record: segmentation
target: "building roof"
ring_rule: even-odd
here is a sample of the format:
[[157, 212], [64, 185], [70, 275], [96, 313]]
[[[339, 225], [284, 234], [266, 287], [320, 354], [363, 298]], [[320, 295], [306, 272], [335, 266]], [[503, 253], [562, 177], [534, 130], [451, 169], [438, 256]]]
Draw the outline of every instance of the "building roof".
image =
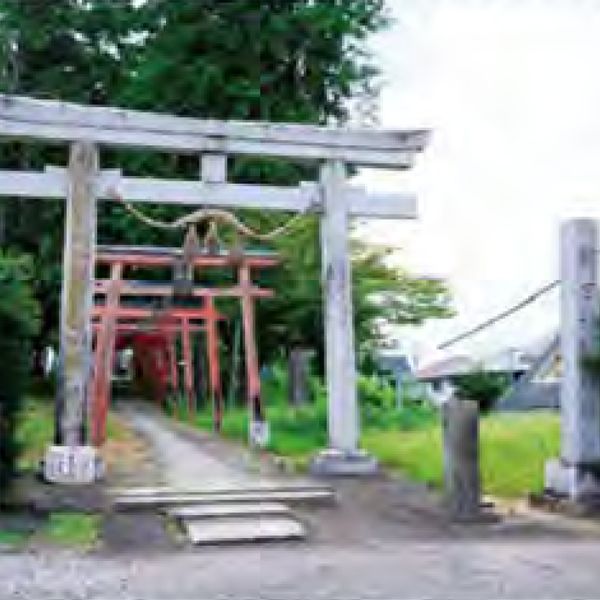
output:
[[477, 368], [478, 363], [467, 356], [455, 356], [449, 358], [433, 362], [417, 370], [416, 377], [419, 380], [432, 380], [445, 378], [468, 373]]
[[498, 373], [521, 373], [527, 371], [531, 368], [532, 361], [530, 356], [520, 350], [509, 348], [488, 356], [477, 359], [464, 355], [460, 355], [433, 362], [417, 370], [416, 377], [420, 380], [433, 380], [465, 374], [477, 369]]
[[377, 361], [381, 368], [395, 372], [412, 373], [413, 369], [407, 356], [403, 354], [398, 354], [386, 353], [380, 352], [377, 358]]

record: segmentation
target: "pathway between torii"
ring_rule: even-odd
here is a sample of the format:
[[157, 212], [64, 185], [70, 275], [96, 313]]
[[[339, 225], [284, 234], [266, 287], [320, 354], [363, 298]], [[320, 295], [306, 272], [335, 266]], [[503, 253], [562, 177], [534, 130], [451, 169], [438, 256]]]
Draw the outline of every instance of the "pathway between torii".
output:
[[[164, 417], [149, 409], [145, 410], [137, 405], [133, 408], [123, 408], [124, 415], [134, 430], [151, 442], [154, 454], [161, 468], [165, 485], [179, 490], [201, 489], [205, 490], [240, 489], [251, 487], [277, 485], [278, 481], [273, 477], [268, 477], [253, 470], [249, 462], [245, 463], [241, 460], [226, 462], [222, 459], [217, 459], [204, 449], [199, 441], [203, 438], [203, 433], [199, 431], [196, 439], [190, 440], [174, 430], [174, 426]], [[206, 433], [206, 443], [211, 437]]]
[[126, 417], [132, 427], [152, 444], [155, 458], [163, 472], [164, 486], [149, 488], [113, 489], [113, 506], [123, 509], [142, 509], [153, 508], [165, 514], [180, 525], [190, 542], [198, 544], [266, 542], [305, 538], [307, 533], [305, 526], [295, 513], [295, 505], [298, 501], [315, 503], [330, 502], [336, 497], [330, 488], [299, 477], [276, 477], [263, 473], [257, 460], [253, 460], [249, 452], [224, 457], [210, 452], [211, 435], [174, 423], [153, 409], [137, 404], [126, 410]]

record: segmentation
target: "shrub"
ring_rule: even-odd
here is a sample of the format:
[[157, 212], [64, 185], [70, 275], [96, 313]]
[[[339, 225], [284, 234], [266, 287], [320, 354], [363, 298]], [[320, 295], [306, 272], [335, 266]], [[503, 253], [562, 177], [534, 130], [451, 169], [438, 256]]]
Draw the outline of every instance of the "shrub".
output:
[[383, 410], [385, 411], [394, 410], [396, 403], [396, 393], [394, 387], [382, 378], [376, 375], [367, 376], [359, 374], [357, 382], [357, 392], [361, 406]]
[[33, 297], [29, 283], [30, 275], [30, 261], [25, 257], [17, 257], [0, 253], [0, 501], [6, 499], [4, 495], [15, 475], [19, 445], [16, 438], [17, 420], [25, 392], [30, 368], [30, 349], [31, 341], [38, 329], [38, 307]]
[[493, 407], [496, 401], [508, 387], [508, 380], [506, 374], [485, 371], [480, 369], [457, 377], [454, 382], [457, 396], [464, 399], [472, 400], [477, 402], [482, 413], [489, 412]]

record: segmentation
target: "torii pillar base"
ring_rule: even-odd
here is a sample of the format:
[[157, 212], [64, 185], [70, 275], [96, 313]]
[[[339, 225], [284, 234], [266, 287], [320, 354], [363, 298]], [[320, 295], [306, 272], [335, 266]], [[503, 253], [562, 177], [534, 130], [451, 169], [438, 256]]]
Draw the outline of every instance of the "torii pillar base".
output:
[[358, 450], [347, 452], [335, 449], [327, 449], [322, 451], [313, 458], [310, 467], [310, 474], [317, 476], [371, 476], [379, 473], [379, 464], [376, 459], [364, 451]]
[[545, 487], [547, 491], [555, 495], [586, 504], [600, 505], [600, 465], [580, 465], [570, 464], [562, 459], [554, 459], [548, 461], [545, 466]]
[[105, 471], [104, 464], [96, 449], [91, 446], [75, 446], [53, 445], [47, 449], [44, 460], [44, 480], [50, 483], [73, 485], [82, 485], [91, 484], [102, 479]]

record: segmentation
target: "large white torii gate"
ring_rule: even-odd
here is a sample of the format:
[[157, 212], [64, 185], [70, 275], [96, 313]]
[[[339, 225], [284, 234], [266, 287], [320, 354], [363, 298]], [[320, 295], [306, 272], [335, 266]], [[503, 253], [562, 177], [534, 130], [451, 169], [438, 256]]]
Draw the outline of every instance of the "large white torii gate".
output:
[[[313, 211], [321, 216], [329, 446], [313, 463], [318, 470], [333, 473], [362, 473], [372, 471], [376, 463], [358, 449], [359, 427], [351, 291], [351, 272], [348, 239], [349, 219], [354, 216], [411, 219], [416, 217], [416, 198], [410, 194], [367, 194], [365, 190], [347, 185], [347, 165], [408, 170], [414, 163], [416, 154], [425, 150], [430, 135], [427, 130], [382, 131], [329, 128], [292, 124], [211, 121], [106, 107], [94, 107], [0, 94], [0, 140], [30, 140], [71, 144], [68, 168], [48, 167], [43, 172], [0, 171], [0, 196], [40, 198], [67, 198], [61, 322], [61, 368], [58, 401], [62, 409], [58, 435], [60, 442], [47, 456], [47, 472], [58, 481], [84, 481], [93, 478], [93, 451], [84, 440], [87, 388], [91, 362], [90, 316], [92, 300], [96, 223], [96, 201], [114, 199], [115, 192], [126, 201], [292, 211]], [[119, 170], [100, 170], [98, 147], [120, 146], [199, 155], [199, 181], [187, 181], [123, 176]], [[281, 187], [227, 183], [227, 155], [253, 155], [317, 162], [321, 165], [319, 181], [294, 187]]]

